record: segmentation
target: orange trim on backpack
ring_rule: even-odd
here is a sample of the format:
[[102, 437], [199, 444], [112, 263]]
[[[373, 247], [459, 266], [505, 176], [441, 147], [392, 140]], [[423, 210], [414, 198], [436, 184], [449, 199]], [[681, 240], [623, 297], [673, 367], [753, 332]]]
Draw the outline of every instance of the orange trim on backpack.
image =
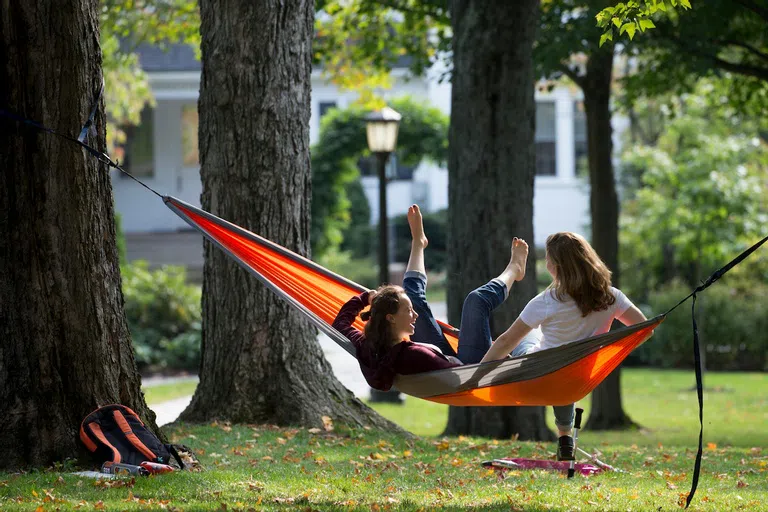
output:
[[157, 455], [152, 452], [135, 434], [132, 430], [129, 424], [123, 415], [118, 409], [113, 412], [113, 417], [126, 436], [130, 443], [142, 453], [149, 458], [150, 463], [157, 460]]
[[125, 406], [122, 406], [125, 410], [135, 417], [138, 422], [139, 422], [141, 426], [144, 426], [144, 424], [141, 420], [137, 413], [136, 413], [131, 409]]
[[97, 438], [111, 449], [113, 453], [113, 462], [117, 463], [121, 462], [121, 456], [118, 450], [109, 442], [104, 434], [101, 429], [99, 424], [93, 422], [88, 424], [88, 425], [94, 433]]
[[91, 452], [95, 452], [98, 448], [96, 444], [91, 440], [84, 430], [84, 426], [81, 426], [80, 433], [80, 438], [83, 443]]

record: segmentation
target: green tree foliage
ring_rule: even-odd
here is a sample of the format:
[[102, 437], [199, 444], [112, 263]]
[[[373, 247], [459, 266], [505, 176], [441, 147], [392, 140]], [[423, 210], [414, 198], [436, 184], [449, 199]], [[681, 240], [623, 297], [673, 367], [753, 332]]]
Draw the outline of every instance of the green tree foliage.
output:
[[678, 9], [691, 9], [691, 4], [689, 0], [632, 0], [627, 2], [620, 2], [615, 5], [603, 8], [595, 17], [597, 24], [603, 31], [599, 43], [601, 47], [607, 41], [613, 41], [615, 35], [621, 36], [625, 34], [632, 40], [636, 32], [644, 32], [649, 29], [656, 28], [652, 18], [665, 15], [671, 17], [676, 17]]
[[180, 370], [197, 371], [200, 363], [201, 321], [201, 290], [199, 286], [191, 285], [186, 282], [186, 274], [183, 267], [169, 266], [156, 270], [150, 270], [146, 262], [137, 261], [120, 269], [123, 277], [123, 290], [126, 316], [132, 336], [137, 361], [140, 371], [155, 370]]
[[[760, 134], [757, 120], [738, 115], [725, 97], [711, 94], [716, 85], [703, 81], [695, 93], [674, 101], [675, 110], [666, 110], [666, 121], [656, 146], [635, 145], [623, 155], [623, 166], [630, 169], [639, 187], [625, 204], [622, 220], [622, 260], [626, 269], [624, 285], [633, 296], [647, 297], [652, 290], [677, 277], [692, 288], [714, 271], [763, 236], [768, 218], [768, 207], [762, 198], [768, 182], [768, 146]], [[735, 269], [728, 276], [743, 276], [746, 282], [768, 279], [765, 255], [758, 254]]]
[[450, 51], [450, 24], [447, 0], [321, 0], [316, 3], [316, 38], [313, 44], [314, 58], [328, 78], [341, 89], [355, 89], [360, 95], [360, 103], [370, 106], [382, 103], [375, 91], [391, 86], [390, 70], [397, 64], [406, 64], [413, 75], [421, 75], [440, 58], [444, 58]]
[[184, 41], [199, 49], [199, 13], [195, 0], [104, 0], [101, 5], [101, 42], [105, 87], [105, 104], [108, 116], [107, 145], [111, 150], [124, 141], [124, 133], [118, 128], [123, 125], [139, 123], [141, 110], [153, 101], [146, 73], [142, 70], [135, 50], [138, 45], [144, 43], [162, 45]]
[[[352, 206], [347, 188], [359, 178], [358, 160], [368, 154], [364, 116], [370, 112], [360, 105], [354, 105], [346, 109], [332, 109], [322, 118], [319, 140], [312, 149], [312, 188], [313, 192], [311, 234], [313, 255], [320, 256], [332, 248], [338, 248], [342, 241], [344, 230], [350, 225]], [[440, 110], [408, 97], [393, 99], [389, 105], [402, 114], [398, 137], [397, 154], [400, 161], [407, 165], [416, 165], [424, 158], [440, 163], [446, 162], [447, 154], [447, 135], [448, 119]], [[354, 205], [356, 215], [363, 215], [367, 212], [358, 205]], [[364, 197], [358, 189], [357, 200]], [[369, 209], [365, 220], [366, 224], [370, 216]]]
[[[768, 283], [751, 278], [749, 287], [741, 288], [730, 272], [722, 279], [706, 290], [697, 301], [697, 322], [707, 369], [719, 371], [768, 371], [768, 336], [764, 335], [768, 328], [768, 316], [765, 311], [768, 300]], [[676, 311], [666, 319], [656, 330], [652, 339], [637, 349], [632, 355], [633, 362], [664, 368], [693, 368], [691, 353], [691, 319], [689, 311]], [[648, 298], [649, 315], [664, 313], [675, 305], [691, 291], [690, 285], [674, 279], [651, 293]]]
[[625, 81], [626, 101], [630, 103], [639, 97], [655, 96], [669, 92], [680, 94], [691, 91], [696, 85], [699, 78], [727, 78], [731, 81], [718, 91], [728, 97], [730, 102], [745, 112], [768, 111], [768, 6], [765, 2], [722, 0], [710, 0], [706, 2], [696, 2], [684, 17], [663, 17], [656, 21], [656, 28], [643, 38], [642, 51], [633, 53], [637, 63], [633, 72]]

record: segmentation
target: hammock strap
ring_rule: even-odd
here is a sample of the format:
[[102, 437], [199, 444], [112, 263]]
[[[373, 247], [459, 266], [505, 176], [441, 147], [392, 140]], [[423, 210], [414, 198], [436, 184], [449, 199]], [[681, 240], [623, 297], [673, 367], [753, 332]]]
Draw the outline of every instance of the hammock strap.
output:
[[696, 384], [699, 409], [700, 431], [699, 435], [698, 448], [695, 460], [694, 470], [692, 480], [691, 488], [686, 499], [686, 509], [688, 508], [695, 494], [698, 484], [701, 466], [703, 447], [703, 384], [701, 355], [699, 339], [695, 313], [696, 297], [696, 291], [692, 296], [692, 315], [693, 337], [693, 346], [695, 366]]
[[19, 115], [4, 109], [0, 108], [0, 116], [24, 124], [31, 126], [41, 131], [46, 132], [80, 146], [93, 156], [101, 163], [107, 165], [107, 168], [114, 168], [121, 172], [157, 196], [162, 198], [162, 195], [144, 183], [122, 168], [118, 162], [112, 160], [110, 156], [104, 152], [99, 151], [85, 142], [89, 130], [93, 123], [97, 110], [98, 112], [99, 99], [103, 91], [103, 84], [96, 96], [93, 107], [88, 118], [82, 128], [77, 138], [60, 133], [33, 120]]
[[703, 372], [700, 343], [695, 313], [696, 294], [707, 288], [722, 277], [726, 273], [750, 255], [768, 240], [768, 235], [761, 240], [754, 244], [728, 263], [716, 271], [703, 283], [664, 314], [667, 315], [690, 298], [693, 298], [692, 308], [693, 349], [697, 391], [699, 406], [699, 412], [700, 428], [698, 448], [696, 456], [691, 488], [686, 500], [686, 509], [690, 505], [697, 488], [700, 472], [703, 449]]

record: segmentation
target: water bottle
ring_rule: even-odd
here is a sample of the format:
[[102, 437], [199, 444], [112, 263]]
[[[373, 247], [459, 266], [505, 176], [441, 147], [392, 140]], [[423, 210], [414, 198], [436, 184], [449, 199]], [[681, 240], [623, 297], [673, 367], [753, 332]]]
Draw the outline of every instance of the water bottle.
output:
[[132, 475], [145, 476], [149, 474], [149, 471], [143, 467], [124, 463], [119, 463], [108, 461], [102, 465], [101, 469], [102, 473], [125, 476], [128, 475]]

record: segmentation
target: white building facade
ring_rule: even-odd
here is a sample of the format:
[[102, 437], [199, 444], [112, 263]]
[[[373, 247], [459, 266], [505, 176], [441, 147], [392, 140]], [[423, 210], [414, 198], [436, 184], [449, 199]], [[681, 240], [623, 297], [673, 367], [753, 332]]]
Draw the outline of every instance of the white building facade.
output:
[[[152, 50], [141, 53], [142, 63], [148, 74], [156, 105], [142, 114], [142, 125], [129, 130], [124, 159], [126, 169], [162, 194], [174, 196], [199, 206], [202, 187], [199, 173], [197, 135], [197, 102], [200, 84], [200, 69], [191, 52], [183, 47], [174, 47], [170, 53], [161, 54]], [[585, 180], [576, 171], [585, 165], [586, 149], [585, 120], [580, 96], [573, 87], [560, 86], [549, 92], [536, 92], [537, 111], [536, 136], [537, 170], [534, 195], [534, 229], [536, 246], [542, 246], [548, 234], [563, 230], [587, 233], [589, 224], [589, 191]], [[117, 211], [121, 214], [123, 229], [130, 239], [131, 235], [171, 233], [187, 229], [187, 225], [137, 183], [118, 173], [113, 173], [113, 186]], [[388, 216], [403, 215], [410, 204], [417, 203], [428, 213], [448, 207], [448, 170], [425, 161], [413, 171], [411, 179], [392, 180], [388, 185]], [[408, 80], [404, 70], [396, 70], [393, 88], [384, 97], [413, 96], [450, 113], [450, 84], [423, 78]], [[311, 144], [318, 140], [320, 119], [329, 108], [344, 108], [354, 101], [356, 93], [339, 91], [337, 87], [326, 82], [316, 70], [312, 76], [312, 100], [310, 126]], [[362, 183], [372, 211], [371, 224], [378, 220], [378, 177], [362, 176]]]

